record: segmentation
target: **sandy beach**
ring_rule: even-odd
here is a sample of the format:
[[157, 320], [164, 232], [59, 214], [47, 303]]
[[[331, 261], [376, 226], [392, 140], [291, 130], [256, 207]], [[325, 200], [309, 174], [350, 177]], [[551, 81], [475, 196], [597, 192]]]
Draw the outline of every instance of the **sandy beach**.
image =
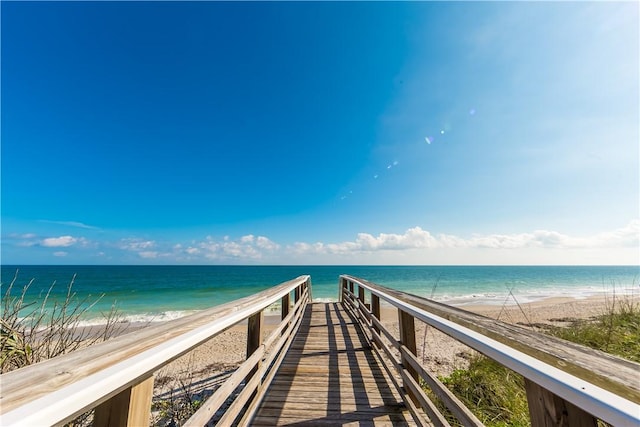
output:
[[[156, 373], [156, 380], [166, 393], [177, 378], [185, 378], [194, 383], [199, 382], [207, 378], [214, 380], [224, 373], [232, 370], [244, 360], [246, 351], [246, 326], [238, 324], [186, 355], [176, 360]], [[527, 304], [503, 306], [487, 305], [469, 305], [460, 307], [466, 310], [509, 323], [525, 325], [548, 324], [562, 325], [571, 319], [585, 319], [602, 314], [615, 302], [609, 298], [595, 297], [585, 299], [553, 298]], [[423, 361], [424, 365], [438, 375], [447, 375], [457, 368], [464, 368], [468, 362], [468, 358], [473, 351], [464, 345], [431, 327], [425, 329], [423, 324], [416, 322], [417, 351], [419, 359]], [[383, 307], [381, 316], [384, 324], [397, 334], [397, 311], [392, 307]], [[266, 316], [264, 331], [265, 337], [273, 330], [278, 320], [278, 316]]]

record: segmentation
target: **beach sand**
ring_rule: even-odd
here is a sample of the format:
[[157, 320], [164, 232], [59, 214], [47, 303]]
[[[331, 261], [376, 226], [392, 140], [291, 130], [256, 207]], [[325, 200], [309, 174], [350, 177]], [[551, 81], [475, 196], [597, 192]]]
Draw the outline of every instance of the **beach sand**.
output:
[[[208, 377], [215, 377], [232, 370], [242, 362], [246, 355], [246, 325], [238, 325], [233, 327], [186, 355], [176, 360], [156, 373], [156, 378], [159, 384], [169, 384], [171, 378], [189, 377], [196, 382]], [[585, 319], [605, 313], [614, 301], [610, 299], [598, 297], [584, 299], [554, 298], [518, 305], [501, 306], [489, 305], [470, 305], [459, 307], [469, 311], [509, 323], [532, 327], [541, 324], [565, 325], [570, 319]], [[457, 368], [467, 367], [469, 356], [474, 352], [464, 345], [431, 327], [425, 328], [421, 322], [416, 322], [417, 355], [426, 367], [437, 375], [447, 375]], [[383, 324], [397, 336], [398, 332], [397, 310], [392, 307], [383, 307], [381, 315]], [[265, 337], [272, 331], [279, 320], [277, 316], [266, 316], [264, 331]], [[636, 296], [635, 301], [640, 301]]]

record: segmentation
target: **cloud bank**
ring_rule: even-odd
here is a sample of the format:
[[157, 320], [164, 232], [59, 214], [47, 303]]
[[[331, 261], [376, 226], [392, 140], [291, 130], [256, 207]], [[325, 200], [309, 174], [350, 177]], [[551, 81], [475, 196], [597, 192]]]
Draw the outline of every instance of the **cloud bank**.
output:
[[95, 251], [94, 259], [104, 258], [107, 252], [113, 262], [132, 263], [196, 264], [424, 264], [495, 264], [508, 263], [539, 264], [543, 263], [564, 264], [637, 264], [640, 256], [640, 220], [634, 220], [621, 228], [588, 236], [571, 236], [557, 231], [545, 230], [508, 234], [475, 234], [466, 237], [449, 234], [434, 234], [418, 226], [410, 228], [401, 233], [357, 233], [354, 239], [337, 242], [297, 242], [281, 244], [265, 236], [248, 234], [235, 238], [228, 236], [217, 238], [210, 236], [188, 242], [159, 241], [132, 237], [114, 241], [91, 241], [84, 237], [68, 235], [48, 237], [39, 237], [33, 233], [12, 234], [8, 239], [14, 246], [30, 250], [51, 249], [50, 255], [71, 261]]

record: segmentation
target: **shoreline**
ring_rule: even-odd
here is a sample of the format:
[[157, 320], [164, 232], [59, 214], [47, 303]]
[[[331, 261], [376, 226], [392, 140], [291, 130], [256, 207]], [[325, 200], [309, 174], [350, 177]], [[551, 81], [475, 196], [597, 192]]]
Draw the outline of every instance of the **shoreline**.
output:
[[[605, 306], [621, 300], [627, 300], [640, 301], [640, 294], [620, 294], [618, 295], [596, 295], [575, 297], [569, 296], [551, 296], [527, 302], [520, 302], [511, 298], [498, 305], [495, 301], [485, 302], [466, 300], [462, 302], [458, 300], [451, 304], [446, 301], [433, 300], [439, 303], [505, 321], [510, 324], [512, 319], [516, 317], [518, 322], [527, 321], [527, 317], [532, 321], [528, 323], [538, 323], [548, 321], [547, 317], [558, 317], [552, 313], [557, 305], [564, 305], [571, 313], [561, 317], [584, 317], [579, 311], [586, 311], [595, 315], [593, 311], [594, 306]], [[127, 331], [139, 329], [145, 327], [164, 323], [193, 314], [200, 310], [185, 311], [185, 316], [178, 316], [163, 320], [159, 315], [149, 316], [149, 320], [138, 320], [141, 315], [132, 315], [137, 320], [129, 320], [126, 315], [122, 315], [122, 319], [115, 324], [124, 327]], [[107, 324], [100, 319], [92, 319], [85, 321], [80, 321], [78, 327], [84, 329], [99, 328]], [[278, 324], [280, 320], [280, 315], [278, 311], [268, 310], [264, 315], [265, 324]], [[391, 304], [381, 301], [381, 311], [394, 310]], [[338, 302], [337, 300], [321, 299], [312, 302], [317, 303]], [[244, 321], [232, 327], [247, 323]], [[500, 318], [500, 313], [508, 316]], [[513, 314], [520, 311], [520, 315]], [[526, 315], [521, 315], [523, 310]]]
[[[551, 324], [559, 326], [565, 325], [568, 319], [586, 319], [605, 313], [612, 302], [611, 298], [599, 297], [580, 299], [563, 297], [511, 306], [499, 307], [488, 305], [465, 306], [465, 310], [513, 324]], [[163, 375], [174, 376], [191, 372], [200, 372], [213, 365], [231, 367], [239, 365], [244, 359], [246, 350], [246, 321], [235, 325], [203, 345], [164, 368]], [[432, 327], [425, 328], [423, 322], [416, 322], [416, 340], [418, 356], [425, 366], [437, 375], [449, 375], [454, 369], [467, 367], [469, 356], [475, 352], [463, 344]], [[381, 321], [393, 332], [398, 333], [398, 325], [397, 310], [390, 306], [383, 306], [381, 310]], [[278, 315], [265, 316], [264, 331], [265, 337], [276, 327], [280, 319]], [[626, 301], [632, 301], [640, 304], [640, 296], [622, 298]]]
[[[635, 299], [640, 298], [640, 291], [636, 292], [634, 288], [631, 292], [617, 292], [575, 296], [567, 295], [550, 295], [533, 299], [529, 296], [502, 296], [498, 299], [488, 299], [483, 297], [473, 298], [459, 298], [443, 299], [433, 298], [432, 301], [481, 314], [488, 313], [521, 307], [541, 307], [563, 303], [573, 302], [578, 306], [589, 306], [592, 302], [625, 299]], [[185, 310], [148, 314], [133, 314], [119, 313], [121, 320], [116, 323], [139, 329], [144, 326], [163, 323], [194, 314], [202, 310]], [[80, 321], [78, 326], [82, 328], [99, 328], [106, 323], [103, 318], [91, 318]], [[279, 317], [279, 308], [272, 307], [264, 311], [265, 320]], [[311, 302], [338, 302], [338, 298], [318, 298]], [[381, 305], [382, 309], [393, 307], [382, 300]]]
[[[157, 382], [156, 396], [160, 396], [182, 388], [184, 383], [205, 384], [208, 379], [221, 377], [227, 375], [243, 362], [246, 356], [247, 321], [245, 320], [233, 326], [157, 371], [154, 375]], [[508, 323], [528, 326], [544, 324], [562, 326], [575, 319], [586, 319], [603, 314], [609, 310], [612, 304], [617, 304], [621, 301], [640, 304], [640, 296], [607, 297], [599, 296], [587, 298], [560, 297], [516, 305], [497, 306], [488, 304], [467, 305], [459, 308]], [[469, 359], [476, 352], [463, 344], [432, 327], [426, 327], [422, 322], [416, 321], [416, 334], [417, 357], [426, 368], [437, 376], [448, 376], [456, 369], [467, 368]], [[398, 320], [397, 311], [393, 306], [386, 305], [381, 308], [381, 322], [398, 337]], [[280, 321], [279, 314], [270, 314], [264, 316], [263, 337], [265, 338], [276, 328]], [[126, 334], [152, 324], [148, 323], [129, 323], [122, 333]], [[86, 328], [96, 328], [95, 324]]]

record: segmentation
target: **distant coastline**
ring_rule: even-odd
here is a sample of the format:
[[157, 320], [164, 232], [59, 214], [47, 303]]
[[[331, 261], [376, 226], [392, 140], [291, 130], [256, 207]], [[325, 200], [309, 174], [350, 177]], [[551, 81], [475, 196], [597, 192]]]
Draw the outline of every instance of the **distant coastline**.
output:
[[348, 274], [393, 288], [464, 308], [475, 306], [497, 307], [548, 301], [559, 298], [580, 300], [615, 295], [640, 295], [640, 266], [25, 266], [3, 265], [1, 269], [3, 293], [18, 271], [18, 276], [13, 291], [14, 295], [33, 279], [26, 297], [35, 301], [40, 301], [55, 281], [50, 300], [63, 298], [71, 281], [77, 298], [89, 301], [100, 300], [87, 312], [86, 325], [100, 324], [101, 313], [108, 312], [114, 304], [126, 322], [141, 323], [166, 321], [253, 294], [274, 285], [304, 274], [311, 274], [313, 299], [317, 301], [336, 301], [339, 274]]

